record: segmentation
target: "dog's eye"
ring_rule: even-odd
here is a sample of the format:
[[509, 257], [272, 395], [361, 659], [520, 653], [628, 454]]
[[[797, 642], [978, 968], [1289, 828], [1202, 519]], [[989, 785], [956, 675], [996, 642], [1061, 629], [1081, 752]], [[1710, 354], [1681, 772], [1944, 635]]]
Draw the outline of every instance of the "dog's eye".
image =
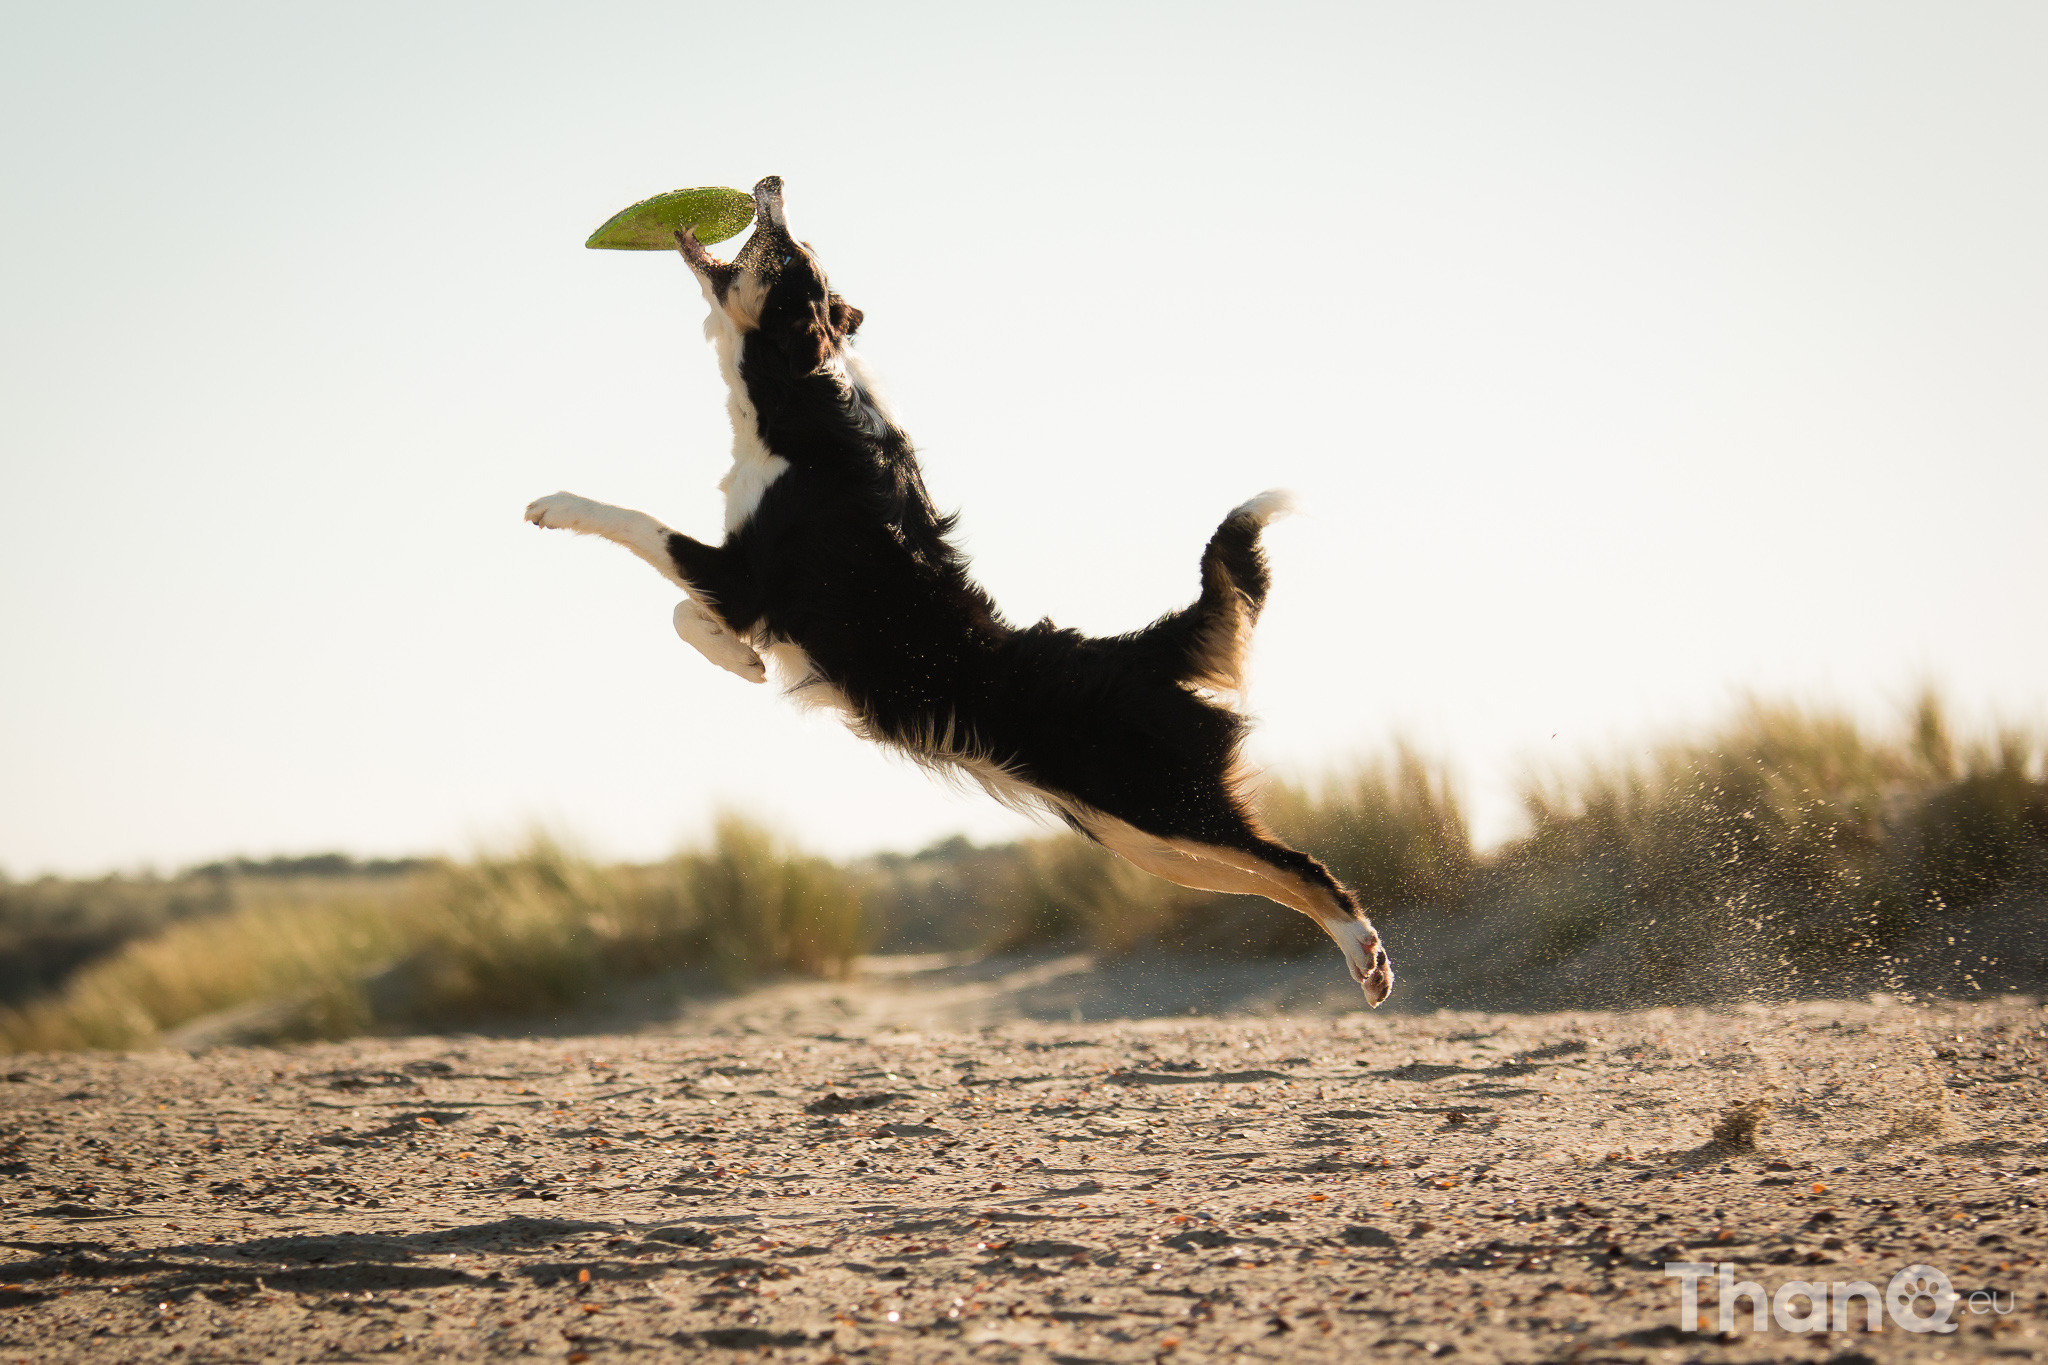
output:
[[781, 260], [781, 265], [785, 267], [789, 265], [793, 259], [793, 253], [785, 253]]

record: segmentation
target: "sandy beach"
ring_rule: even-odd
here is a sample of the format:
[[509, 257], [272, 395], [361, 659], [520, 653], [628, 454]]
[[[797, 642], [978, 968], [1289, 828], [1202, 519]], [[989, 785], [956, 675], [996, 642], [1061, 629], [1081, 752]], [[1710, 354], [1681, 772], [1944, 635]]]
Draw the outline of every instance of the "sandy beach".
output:
[[[1224, 1016], [1092, 1020], [1088, 1006], [1115, 1002], [1091, 964], [1058, 958], [1020, 964], [874, 963], [864, 981], [772, 986], [609, 1036], [403, 1038], [287, 1048], [15, 1057], [0, 1093], [0, 1362], [729, 1359], [1018, 1362], [1407, 1359], [1629, 1361], [2043, 1359], [2048, 1349], [2043, 1093], [2048, 1014], [2023, 998], [1922, 1007], [1884, 1001], [1608, 1014], [1370, 1016], [1335, 1003], [1220, 985], [1219, 999], [1265, 1001]], [[1711, 1277], [1700, 1290], [1698, 1331], [1683, 1330], [1674, 1262], [1725, 1264], [1769, 1294], [1788, 1281], [1888, 1284], [1901, 1268], [1924, 1263], [1951, 1278], [1953, 1332], [1752, 1330], [1747, 1299], [1724, 1335]]]

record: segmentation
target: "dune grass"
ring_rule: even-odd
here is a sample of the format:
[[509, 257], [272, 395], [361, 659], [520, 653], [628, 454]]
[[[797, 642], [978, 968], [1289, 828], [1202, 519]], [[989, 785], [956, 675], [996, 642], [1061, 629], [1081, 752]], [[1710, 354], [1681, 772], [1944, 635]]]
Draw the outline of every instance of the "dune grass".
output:
[[[1474, 851], [1453, 784], [1442, 767], [1405, 748], [1315, 782], [1272, 784], [1261, 806], [1278, 835], [1324, 859], [1397, 939], [1405, 916], [1443, 945], [1437, 964], [1464, 1003], [1638, 1004], [1864, 988], [1974, 989], [1987, 980], [2048, 986], [2048, 746], [2018, 730], [1962, 742], [1930, 695], [1894, 733], [1874, 734], [1839, 714], [1755, 702], [1705, 737], [1672, 741], [1631, 762], [1593, 765], [1527, 782], [1528, 833], [1483, 856]], [[214, 914], [192, 908], [71, 974], [60, 989], [0, 1013], [0, 1049], [148, 1046], [193, 1020], [261, 1007], [263, 1037], [312, 1038], [546, 1016], [590, 1000], [613, 984], [679, 968], [703, 969], [732, 986], [775, 973], [843, 974], [869, 946], [1014, 948], [1067, 944], [1118, 954], [1143, 948], [1225, 956], [1290, 956], [1326, 945], [1313, 923], [1256, 898], [1193, 891], [1156, 880], [1073, 834], [981, 849], [962, 841], [844, 866], [801, 854], [740, 819], [723, 819], [708, 846], [648, 867], [601, 867], [544, 838], [516, 852], [377, 878], [247, 880]], [[94, 905], [116, 894], [90, 883]], [[63, 888], [36, 893], [61, 906]]]
[[649, 868], [604, 868], [538, 836], [518, 852], [435, 869], [394, 884], [386, 892], [313, 900], [283, 894], [207, 918], [172, 925], [77, 972], [60, 991], [17, 1008], [0, 1009], [0, 1047], [14, 1051], [148, 1046], [191, 1021], [252, 1005], [269, 1008], [259, 1032], [278, 1039], [328, 1037], [538, 1015], [575, 1007], [610, 984], [676, 968], [703, 967], [736, 984], [777, 971], [842, 974], [864, 946], [858, 884], [830, 862], [797, 854], [742, 819], [721, 819], [711, 845]]
[[402, 950], [393, 903], [365, 898], [311, 905], [289, 901], [249, 905], [217, 917], [178, 924], [157, 935], [134, 942], [76, 974], [61, 991], [17, 1008], [0, 1009], [0, 1044], [13, 1051], [140, 1047], [155, 1044], [167, 1029], [218, 1011], [280, 998], [293, 1000], [302, 1019], [285, 1033], [338, 1037], [362, 1031], [370, 1021], [361, 1003], [357, 974]]
[[[1734, 977], [1764, 974], [1847, 986], [1927, 976], [1900, 955], [1909, 950], [1924, 959], [1938, 938], [1985, 933], [2005, 940], [2039, 918], [2048, 890], [2048, 750], [2039, 739], [2012, 730], [1968, 744], [1956, 741], [1938, 698], [1927, 694], [1896, 733], [1873, 735], [1843, 715], [1753, 701], [1707, 739], [1668, 743], [1637, 764], [1598, 766], [1526, 785], [1530, 833], [1487, 858], [1462, 903], [1469, 907], [1509, 907], [1527, 928], [1531, 961], [1563, 959], [1604, 944], [1620, 949], [1635, 993], [1646, 998], [1726, 994]], [[1970, 986], [1966, 944], [1941, 973]]]
[[[1706, 736], [1668, 741], [1637, 762], [1596, 764], [1526, 782], [1527, 833], [1484, 855], [1474, 851], [1453, 784], [1442, 767], [1407, 748], [1313, 783], [1276, 783], [1263, 795], [1263, 815], [1282, 838], [1323, 858], [1385, 929], [1418, 912], [1438, 940], [1470, 939], [1472, 961], [1453, 965], [1464, 1005], [1530, 999], [1531, 979], [1565, 962], [1581, 965], [1560, 989], [1559, 1002], [1643, 1003], [1866, 988], [1973, 989], [1994, 976], [2010, 985], [2048, 974], [2048, 744], [2015, 730], [1968, 742], [1956, 739], [1938, 698], [1926, 695], [1896, 731], [1877, 734], [1839, 713], [1751, 702]], [[1313, 924], [1253, 898], [1188, 891], [1147, 877], [1079, 838], [1065, 836], [1020, 845], [1001, 885], [982, 888], [1008, 911], [994, 938], [1008, 946], [1069, 941], [1112, 952], [1150, 945], [1210, 954], [1288, 956], [1326, 946]]]
[[314, 903], [354, 896], [383, 894], [404, 876], [434, 866], [423, 860], [361, 862], [338, 854], [253, 861], [241, 859], [193, 868], [174, 876], [114, 875], [88, 879], [41, 878], [14, 882], [0, 875], [0, 1006], [47, 993], [87, 963], [106, 956], [126, 943], [151, 936], [177, 923], [208, 918], [258, 902]]

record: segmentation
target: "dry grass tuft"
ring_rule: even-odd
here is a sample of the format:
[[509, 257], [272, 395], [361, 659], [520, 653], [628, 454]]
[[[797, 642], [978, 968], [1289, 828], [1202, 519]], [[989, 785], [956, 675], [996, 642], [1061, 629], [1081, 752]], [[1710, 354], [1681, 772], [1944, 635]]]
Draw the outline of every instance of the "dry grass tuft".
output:
[[1844, 716], [1752, 703], [1707, 740], [1668, 744], [1638, 766], [1593, 769], [1527, 788], [1532, 833], [1500, 850], [1473, 884], [1466, 906], [1507, 907], [1528, 930], [1533, 952], [1511, 970], [1606, 954], [1606, 983], [1636, 1001], [1705, 1000], [1849, 989], [1974, 989], [2001, 964], [2048, 945], [2003, 944], [2027, 907], [2048, 896], [2048, 748], [2014, 732], [1972, 745], [1956, 743], [1937, 697], [1923, 696], [1900, 734], [1872, 737]]
[[681, 967], [709, 966], [734, 983], [773, 972], [842, 973], [865, 946], [858, 886], [828, 861], [797, 855], [754, 826], [730, 817], [719, 822], [713, 844], [652, 868], [603, 868], [540, 836], [517, 852], [418, 874], [381, 894], [307, 902], [286, 896], [167, 928], [77, 972], [61, 991], [0, 1013], [0, 1048], [16, 1051], [149, 1046], [195, 1020], [256, 1005], [266, 1006], [257, 1033], [273, 1039], [324, 1038], [548, 1013], [577, 1005], [611, 983]]
[[1769, 1099], [1757, 1099], [1736, 1106], [1727, 1111], [1711, 1130], [1711, 1145], [1730, 1152], [1748, 1152], [1757, 1149], [1761, 1126], [1771, 1107]]
[[[1407, 748], [1315, 783], [1274, 783], [1263, 796], [1264, 816], [1282, 838], [1326, 860], [1388, 931], [1412, 1001], [1459, 1008], [1619, 1007], [1887, 990], [1899, 994], [2038, 988], [2048, 980], [2048, 936], [2036, 931], [2048, 898], [2048, 743], [2014, 730], [1963, 742], [1929, 694], [1893, 735], [1873, 735], [1842, 715], [1752, 703], [1707, 737], [1667, 744], [1639, 762], [1593, 767], [1527, 784], [1530, 833], [1485, 857], [1476, 854], [1446, 771]], [[601, 867], [548, 840], [460, 865], [403, 865], [382, 876], [253, 879], [0, 884], [0, 952], [15, 944], [31, 963], [0, 1007], [0, 1049], [145, 1046], [187, 1022], [261, 1004], [268, 1037], [322, 1037], [558, 1012], [630, 978], [680, 968], [705, 968], [732, 985], [780, 972], [838, 975], [875, 942], [899, 950], [1075, 945], [1117, 954], [1147, 947], [1221, 956], [1290, 956], [1327, 947], [1313, 923], [1255, 898], [1192, 891], [1155, 879], [1075, 835], [978, 850], [964, 841], [844, 867], [797, 852], [747, 822], [725, 818], [709, 846], [652, 867]]]

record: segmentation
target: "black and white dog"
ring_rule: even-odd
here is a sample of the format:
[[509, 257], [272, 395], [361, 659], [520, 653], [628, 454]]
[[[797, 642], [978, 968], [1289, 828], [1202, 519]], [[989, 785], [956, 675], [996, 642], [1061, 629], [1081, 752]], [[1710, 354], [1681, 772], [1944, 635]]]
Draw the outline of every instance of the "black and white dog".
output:
[[677, 241], [711, 308], [706, 327], [725, 377], [734, 437], [722, 544], [705, 544], [637, 512], [558, 492], [527, 507], [529, 522], [609, 538], [645, 560], [686, 594], [673, 615], [678, 633], [715, 663], [755, 683], [766, 681], [765, 655], [792, 696], [839, 710], [856, 731], [936, 770], [970, 776], [1000, 802], [1053, 814], [1142, 869], [1187, 887], [1264, 896], [1312, 917], [1337, 943], [1372, 1006], [1387, 998], [1394, 976], [1377, 934], [1352, 895], [1320, 862], [1273, 839], [1251, 810], [1246, 789], [1254, 775], [1240, 751], [1247, 724], [1236, 709], [1252, 629], [1269, 588], [1260, 530], [1287, 507], [1284, 494], [1265, 493], [1231, 512], [1203, 551], [1199, 600], [1125, 636], [1092, 639], [1050, 624], [1013, 627], [976, 583], [927, 492], [910, 441], [881, 402], [849, 343], [863, 316], [832, 291], [813, 252], [789, 234], [777, 176], [755, 186], [756, 228], [730, 264], [716, 260], [687, 232]]

